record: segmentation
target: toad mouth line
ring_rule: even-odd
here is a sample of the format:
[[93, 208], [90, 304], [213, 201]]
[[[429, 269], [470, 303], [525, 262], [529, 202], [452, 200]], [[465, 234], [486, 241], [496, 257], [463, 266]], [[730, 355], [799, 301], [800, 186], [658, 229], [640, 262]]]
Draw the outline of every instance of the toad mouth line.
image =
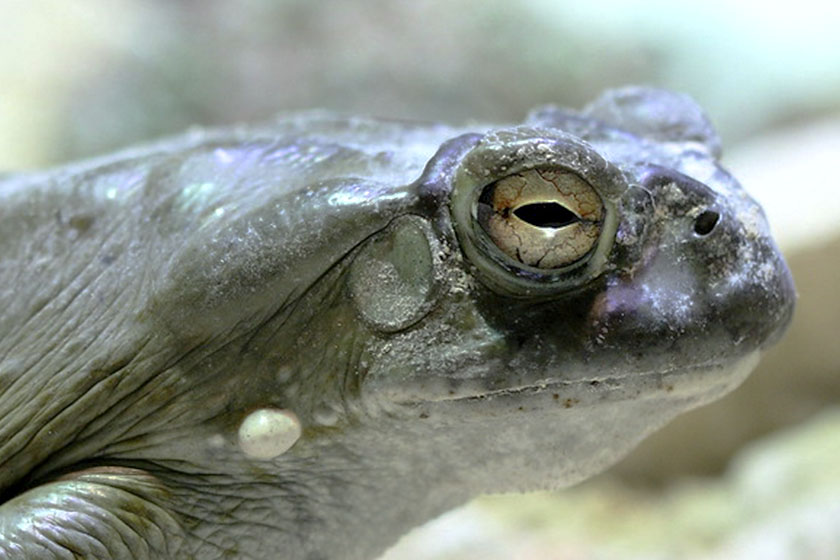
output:
[[[492, 390], [464, 395], [452, 395], [436, 399], [408, 402], [404, 404], [414, 404], [452, 402], [474, 402], [532, 396], [542, 393], [563, 396], [588, 396], [588, 401], [597, 402], [643, 398], [643, 393], [649, 388], [661, 390], [649, 393], [651, 398], [659, 396], [664, 392], [675, 397], [700, 395], [707, 392], [716, 394], [721, 390], [738, 386], [756, 366], [759, 360], [760, 351], [753, 351], [729, 366], [716, 362], [697, 365], [688, 370], [684, 367], [676, 367], [671, 370], [630, 374], [600, 378], [589, 378], [574, 380], [549, 379], [541, 382], [515, 387]], [[628, 392], [624, 381], [633, 380], [634, 391]]]

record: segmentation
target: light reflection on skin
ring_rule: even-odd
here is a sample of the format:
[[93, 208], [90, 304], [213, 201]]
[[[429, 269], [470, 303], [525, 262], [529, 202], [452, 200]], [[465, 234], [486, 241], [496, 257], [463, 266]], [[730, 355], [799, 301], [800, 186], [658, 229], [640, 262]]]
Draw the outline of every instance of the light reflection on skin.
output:
[[230, 153], [222, 148], [218, 148], [214, 150], [214, 156], [217, 162], [223, 165], [231, 164], [236, 158]]
[[146, 183], [146, 172], [128, 171], [122, 175], [118, 175], [112, 180], [101, 186], [97, 185], [98, 195], [103, 197], [109, 201], [112, 201], [124, 203], [136, 193]]
[[361, 192], [355, 192], [348, 190], [342, 190], [331, 195], [327, 200], [328, 204], [332, 206], [352, 206], [371, 201], [377, 201], [377, 202], [398, 200], [406, 197], [408, 193], [399, 191], [395, 192], [390, 189], [383, 188], [381, 192], [372, 191], [368, 188]]

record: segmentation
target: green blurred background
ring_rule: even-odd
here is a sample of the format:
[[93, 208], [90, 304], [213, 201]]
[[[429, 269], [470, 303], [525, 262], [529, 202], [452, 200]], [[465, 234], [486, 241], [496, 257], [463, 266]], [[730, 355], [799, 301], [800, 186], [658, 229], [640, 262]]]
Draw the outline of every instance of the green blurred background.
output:
[[579, 107], [605, 88], [638, 82], [688, 92], [705, 107], [722, 134], [727, 165], [764, 204], [794, 272], [800, 296], [797, 315], [789, 334], [741, 389], [721, 402], [680, 418], [605, 476], [561, 494], [483, 499], [406, 538], [388, 560], [553, 560], [709, 558], [840, 559], [840, 300], [840, 183], [834, 170], [840, 157], [840, 5], [814, 0], [780, 3], [714, 0], [700, 2], [530, 1], [231, 0], [0, 0], [0, 171], [44, 167], [201, 125], [259, 121], [281, 111], [317, 107], [378, 116], [454, 122], [521, 120], [532, 106], [548, 103]]
[[320, 107], [365, 114], [461, 122], [467, 120], [518, 121], [532, 105], [548, 102], [579, 106], [605, 87], [631, 83], [655, 84], [691, 93], [712, 115], [729, 145], [770, 128], [840, 110], [840, 6], [809, 0], [771, 6], [761, 1], [647, 2], [496, 1], [482, 0], [410, 2], [406, 1], [206, 0], [2, 0], [0, 71], [0, 168], [38, 166], [106, 151], [129, 142], [175, 132], [195, 124], [218, 124], [261, 119], [281, 110]]

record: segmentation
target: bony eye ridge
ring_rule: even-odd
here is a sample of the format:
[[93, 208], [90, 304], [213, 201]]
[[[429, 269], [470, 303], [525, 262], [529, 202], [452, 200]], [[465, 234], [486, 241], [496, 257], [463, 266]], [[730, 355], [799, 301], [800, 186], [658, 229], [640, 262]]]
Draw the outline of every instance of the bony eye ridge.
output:
[[476, 215], [478, 224], [495, 247], [518, 264], [541, 269], [557, 269], [571, 265], [587, 256], [598, 243], [605, 211], [601, 198], [590, 184], [574, 173], [564, 170], [531, 169], [504, 178], [485, 186], [478, 200]]

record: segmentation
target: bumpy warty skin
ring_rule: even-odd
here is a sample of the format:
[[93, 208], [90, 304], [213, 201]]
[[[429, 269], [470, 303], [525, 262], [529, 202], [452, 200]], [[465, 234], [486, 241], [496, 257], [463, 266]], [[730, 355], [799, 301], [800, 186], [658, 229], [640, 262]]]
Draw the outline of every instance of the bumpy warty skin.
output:
[[653, 89], [629, 88], [607, 92], [580, 112], [550, 107], [535, 110], [522, 125], [460, 127], [339, 116], [321, 112], [288, 115], [262, 126], [200, 131], [49, 171], [3, 176], [0, 193], [0, 558], [222, 559], [353, 560], [374, 558], [408, 529], [480, 493], [566, 487], [601, 471], [670, 418], [736, 388], [753, 367], [761, 350], [778, 338], [793, 314], [793, 286], [760, 209], [718, 163], [719, 140], [701, 110], [685, 96]]

